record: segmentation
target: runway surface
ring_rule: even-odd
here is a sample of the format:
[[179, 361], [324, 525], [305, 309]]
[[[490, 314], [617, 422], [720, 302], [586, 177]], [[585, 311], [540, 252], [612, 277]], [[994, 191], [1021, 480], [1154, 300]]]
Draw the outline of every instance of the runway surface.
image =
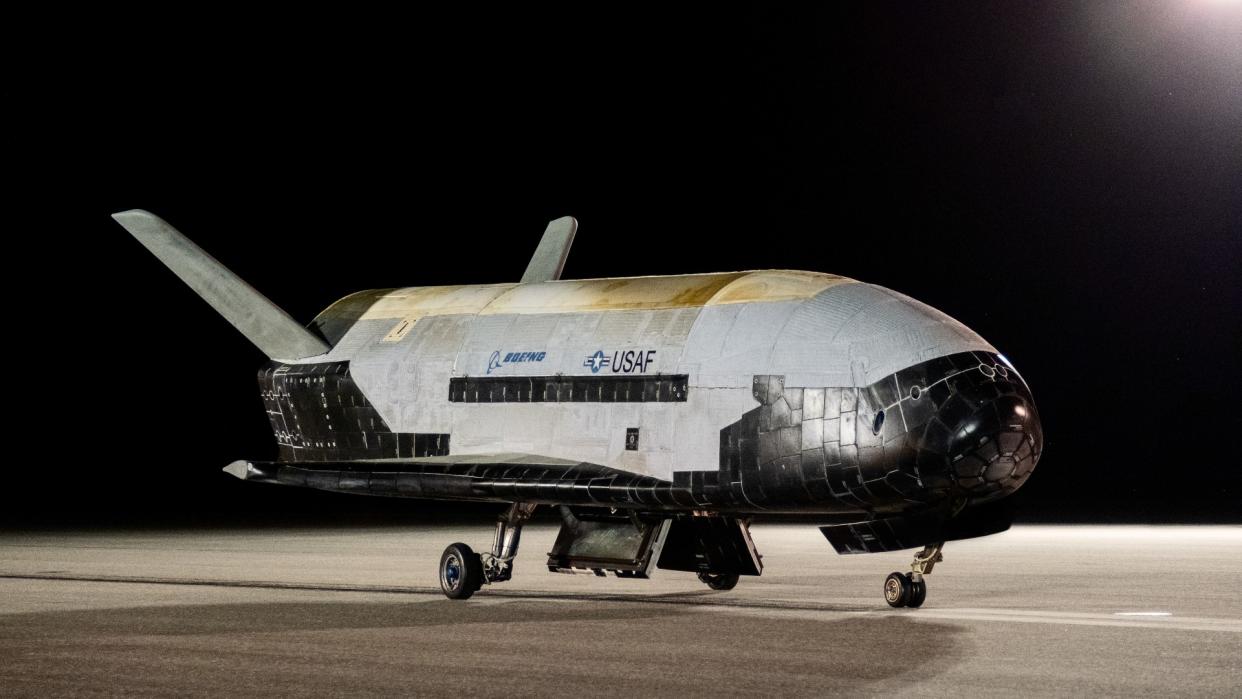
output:
[[838, 557], [813, 526], [756, 526], [752, 531], [766, 570], [728, 592], [710, 591], [689, 574], [660, 571], [649, 581], [547, 573], [544, 561], [556, 532], [549, 526], [527, 526], [513, 581], [486, 588], [466, 603], [445, 600], [436, 587], [436, 565], [444, 545], [461, 540], [483, 550], [491, 544], [490, 526], [479, 527], [143, 532], [0, 533], [0, 696], [94, 695], [299, 695], [386, 694], [484, 696], [549, 694], [608, 695], [1009, 695], [1164, 694], [1235, 697], [1242, 693], [1242, 527], [1018, 527], [1001, 535], [951, 544], [929, 581], [928, 601], [920, 610], [892, 610], [883, 603], [880, 586], [887, 572], [907, 569], [912, 552]]

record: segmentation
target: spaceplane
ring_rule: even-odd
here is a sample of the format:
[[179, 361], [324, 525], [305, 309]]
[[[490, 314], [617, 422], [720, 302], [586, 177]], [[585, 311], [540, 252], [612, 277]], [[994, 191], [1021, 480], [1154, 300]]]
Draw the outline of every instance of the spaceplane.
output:
[[1028, 385], [1010, 362], [975, 331], [926, 304], [887, 288], [821, 272], [775, 270], [597, 279], [560, 279], [578, 223], [570, 216], [551, 221], [519, 283], [375, 289], [344, 296], [303, 326], [156, 215], [135, 209], [113, 217], [269, 358], [257, 379], [279, 453], [273, 461], [239, 460], [223, 469], [242, 480], [388, 497], [504, 503], [489, 550], [476, 551], [463, 542], [446, 546], [437, 573], [444, 595], [457, 600], [511, 578], [523, 525], [541, 505], [556, 509], [561, 528], [545, 562], [549, 570], [646, 579], [656, 568], [693, 573], [711, 589], [727, 590], [764, 567], [749, 530], [752, 519], [814, 521], [838, 554], [918, 549], [908, 571], [891, 573], [881, 588], [889, 606], [920, 607], [945, 542], [1003, 532], [1011, 522], [1010, 496], [1030, 477], [1044, 447], [1040, 419]]

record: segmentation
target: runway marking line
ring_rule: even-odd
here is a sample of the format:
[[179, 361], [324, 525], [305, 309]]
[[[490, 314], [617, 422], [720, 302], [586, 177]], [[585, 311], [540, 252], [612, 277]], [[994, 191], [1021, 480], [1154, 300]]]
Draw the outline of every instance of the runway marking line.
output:
[[[1151, 628], [1242, 633], [1242, 619], [1198, 617], [1178, 617], [1122, 616], [1135, 613], [1103, 613], [973, 608], [925, 608], [917, 610], [884, 609], [860, 605], [808, 602], [804, 601], [708, 596], [703, 592], [671, 593], [652, 595], [593, 593], [573, 593], [496, 589], [487, 591], [487, 596], [494, 598], [584, 602], [589, 601], [684, 605], [719, 611], [790, 614], [807, 612], [842, 615], [908, 615], [923, 619], [1036, 623], [1134, 628]], [[436, 587], [390, 586], [347, 584], [290, 583], [284, 582], [130, 576], [0, 573], [0, 579], [203, 586], [333, 592], [359, 592], [439, 596], [442, 592]]]

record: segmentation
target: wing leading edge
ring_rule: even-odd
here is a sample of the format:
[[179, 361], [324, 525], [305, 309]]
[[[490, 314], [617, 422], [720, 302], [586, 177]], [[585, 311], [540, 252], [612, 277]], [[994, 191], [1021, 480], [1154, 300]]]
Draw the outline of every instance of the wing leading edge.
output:
[[365, 460], [306, 462], [277, 462], [237, 461], [225, 467], [224, 471], [243, 480], [383, 496], [431, 499], [509, 502], [519, 501], [544, 504], [653, 504], [684, 508], [694, 504], [687, 488], [680, 488], [667, 481], [594, 464], [527, 454], [508, 453]]

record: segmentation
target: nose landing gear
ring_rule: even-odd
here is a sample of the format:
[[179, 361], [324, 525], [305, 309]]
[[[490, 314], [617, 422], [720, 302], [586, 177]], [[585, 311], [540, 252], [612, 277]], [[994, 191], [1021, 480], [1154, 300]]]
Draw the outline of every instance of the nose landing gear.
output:
[[517, 552], [522, 526], [534, 512], [535, 504], [515, 503], [498, 520], [491, 552], [479, 554], [463, 543], [454, 543], [447, 547], [442, 555], [439, 568], [439, 579], [443, 593], [450, 599], [467, 599], [480, 589], [482, 585], [509, 580], [512, 575], [514, 558]]
[[931, 573], [935, 564], [943, 560], [942, 551], [945, 542], [925, 546], [914, 558], [910, 573], [893, 572], [886, 578], [883, 589], [886, 602], [893, 607], [906, 607], [919, 608], [925, 600], [927, 591], [926, 581], [923, 576]]

